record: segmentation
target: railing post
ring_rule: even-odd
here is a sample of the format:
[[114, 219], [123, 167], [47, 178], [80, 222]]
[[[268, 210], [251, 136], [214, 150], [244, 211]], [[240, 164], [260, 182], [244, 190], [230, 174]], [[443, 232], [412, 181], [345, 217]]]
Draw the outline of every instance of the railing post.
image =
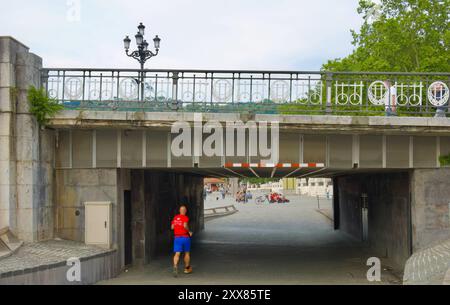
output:
[[48, 85], [49, 71], [47, 70], [41, 70], [40, 87], [45, 89], [46, 93], [48, 94]]
[[173, 72], [173, 77], [172, 75], [173, 82], [172, 93], [172, 97], [176, 102], [178, 99], [178, 87], [179, 73], [177, 72]]
[[326, 114], [331, 114], [332, 110], [332, 91], [333, 79], [333, 75], [331, 72], [327, 72], [326, 75]]
[[142, 102], [142, 107], [145, 100], [145, 96], [144, 92], [145, 88], [145, 79], [144, 64], [142, 63], [141, 62], [140, 80], [140, 102]]
[[172, 75], [172, 99], [170, 108], [173, 110], [178, 110], [178, 80], [180, 79], [179, 72], [173, 72]]

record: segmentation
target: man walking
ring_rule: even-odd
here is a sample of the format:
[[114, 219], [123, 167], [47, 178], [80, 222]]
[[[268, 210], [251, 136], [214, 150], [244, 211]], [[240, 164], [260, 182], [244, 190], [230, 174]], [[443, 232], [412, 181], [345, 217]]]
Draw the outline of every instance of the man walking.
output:
[[181, 205], [179, 211], [179, 215], [175, 216], [171, 224], [171, 228], [174, 232], [174, 246], [173, 273], [176, 278], [178, 275], [178, 264], [182, 253], [184, 253], [184, 262], [185, 266], [184, 273], [187, 274], [191, 274], [193, 270], [190, 264], [190, 258], [191, 238], [193, 234], [189, 228], [189, 218], [186, 216], [187, 212], [187, 208], [185, 205]]
[[397, 90], [396, 86], [392, 84], [390, 80], [385, 80], [384, 84], [387, 90], [385, 101], [385, 104], [386, 116], [397, 116]]

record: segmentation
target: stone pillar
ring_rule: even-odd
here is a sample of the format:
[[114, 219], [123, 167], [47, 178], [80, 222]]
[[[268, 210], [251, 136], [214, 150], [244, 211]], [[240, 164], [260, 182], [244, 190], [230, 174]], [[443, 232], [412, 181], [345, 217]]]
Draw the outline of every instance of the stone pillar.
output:
[[414, 170], [411, 180], [411, 194], [412, 204], [411, 211], [412, 225], [413, 253], [433, 245], [450, 239], [450, 168], [442, 168], [440, 169], [418, 169]]
[[27, 91], [30, 86], [38, 87], [40, 83], [40, 70], [43, 59], [29, 52], [28, 48], [11, 37], [0, 37], [0, 212], [0, 228], [9, 226], [13, 233], [23, 240], [29, 242], [51, 238], [53, 234], [53, 210], [52, 197], [53, 165], [53, 155], [54, 139], [52, 131], [45, 131], [40, 129], [33, 115], [29, 113], [29, 106], [27, 98]]
[[0, 228], [9, 227], [15, 227], [16, 223], [15, 206], [16, 208], [16, 180], [15, 147], [14, 138], [16, 105], [15, 101], [16, 93], [16, 79], [15, 75], [17, 58], [17, 53], [22, 52], [28, 52], [28, 48], [11, 37], [0, 37]]

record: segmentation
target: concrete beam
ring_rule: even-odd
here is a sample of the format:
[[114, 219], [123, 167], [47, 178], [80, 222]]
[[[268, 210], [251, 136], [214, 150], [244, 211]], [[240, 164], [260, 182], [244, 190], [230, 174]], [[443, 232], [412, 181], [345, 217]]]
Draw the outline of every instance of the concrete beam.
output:
[[[257, 114], [254, 121], [280, 122], [280, 128], [310, 134], [321, 133], [325, 134], [334, 133], [338, 130], [342, 133], [400, 134], [443, 135], [450, 135], [450, 120], [446, 118], [406, 117], [362, 117], [342, 116], [308, 115], [263, 115]], [[170, 128], [174, 122], [181, 121], [194, 122], [195, 114], [182, 112], [150, 112], [146, 113], [140, 112], [92, 111], [64, 110], [59, 113], [51, 120], [50, 125], [55, 128], [112, 128], [139, 129], [148, 127], [166, 129]], [[221, 122], [242, 120], [240, 114], [232, 113], [205, 113], [201, 115], [204, 121], [216, 120]]]
[[[293, 169], [286, 168], [287, 173], [279, 172], [283, 176], [287, 175], [297, 167], [293, 164], [324, 164], [328, 169], [343, 170], [352, 170], [356, 168], [371, 170], [378, 169], [392, 169], [439, 168], [441, 164], [437, 164], [437, 155], [446, 154], [436, 145], [438, 137], [430, 136], [403, 136], [355, 135], [330, 134], [326, 136], [306, 136], [283, 130], [280, 134], [280, 164], [290, 164]], [[59, 132], [59, 144], [56, 150], [58, 168], [131, 168], [171, 168], [175, 170], [179, 168], [223, 168], [225, 163], [242, 164], [246, 161], [237, 161], [232, 157], [201, 157], [194, 163], [191, 158], [173, 158], [171, 151], [171, 142], [172, 136], [169, 131], [158, 131], [158, 129], [149, 128], [138, 131], [128, 131], [121, 129], [113, 131], [114, 136], [105, 136], [105, 129], [83, 130], [71, 129], [67, 132]], [[258, 157], [252, 157], [248, 164], [259, 163], [266, 158]], [[440, 137], [445, 141], [449, 141], [450, 137]], [[104, 154], [109, 151], [114, 152], [114, 157], [109, 154]], [[80, 145], [80, 143], [90, 143], [95, 142], [91, 145]], [[255, 175], [251, 171], [242, 175]], [[85, 161], [73, 163], [72, 159]], [[245, 156], [241, 160], [249, 160], [249, 156]], [[125, 142], [127, 132], [130, 139]], [[236, 137], [234, 147], [238, 145]], [[136, 150], [132, 154], [129, 148]], [[97, 153], [100, 148], [103, 153]], [[70, 136], [75, 133], [78, 137]], [[34, 146], [29, 144], [30, 149]]]

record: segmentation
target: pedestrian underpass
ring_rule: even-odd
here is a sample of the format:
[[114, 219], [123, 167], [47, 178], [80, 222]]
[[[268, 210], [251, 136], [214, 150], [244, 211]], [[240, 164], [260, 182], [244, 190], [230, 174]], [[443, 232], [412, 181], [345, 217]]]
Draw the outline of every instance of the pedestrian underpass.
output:
[[[152, 259], [146, 266], [131, 266], [115, 279], [100, 284], [273, 284], [338, 284], [343, 282], [357, 284], [370, 284], [367, 279], [367, 259], [373, 256], [373, 252], [362, 242], [341, 231], [336, 231], [329, 219], [317, 212], [316, 198], [294, 195], [290, 195], [291, 202], [287, 204], [273, 204], [257, 205], [251, 200], [247, 204], [234, 202], [234, 198], [229, 196], [224, 200], [217, 200], [218, 194], [214, 193], [207, 197], [205, 204], [206, 209], [234, 204], [240, 212], [206, 221], [204, 230], [195, 234], [193, 239], [192, 262], [194, 273], [188, 276], [181, 275], [176, 280], [172, 277], [170, 251]], [[385, 269], [382, 273], [382, 284], [397, 284], [401, 282], [394, 272]], [[322, 208], [332, 208], [332, 201], [323, 200]]]
[[[289, 195], [291, 203], [284, 205], [256, 206], [252, 200], [246, 205], [238, 205], [231, 196], [223, 201], [212, 196], [203, 202], [203, 180], [214, 172], [217, 177], [233, 177], [233, 172], [223, 169], [198, 169], [161, 169], [157, 170], [129, 169], [57, 169], [58, 205], [57, 212], [60, 216], [57, 230], [62, 239], [84, 241], [86, 234], [84, 220], [86, 210], [76, 204], [80, 202], [108, 200], [112, 201], [111, 247], [118, 248], [120, 267], [143, 272], [154, 267], [170, 266], [172, 234], [169, 224], [181, 203], [188, 206], [191, 225], [196, 237], [193, 258], [196, 268], [213, 268], [215, 257], [225, 265], [237, 265], [239, 270], [249, 275], [255, 270], [254, 264], [269, 265], [274, 274], [279, 274], [290, 260], [301, 274], [304, 264], [318, 267], [316, 274], [310, 268], [306, 274], [319, 283], [341, 279], [346, 261], [354, 270], [355, 281], [363, 281], [368, 257], [379, 257], [385, 266], [397, 275], [401, 274], [404, 264], [412, 253], [411, 208], [410, 198], [412, 173], [407, 171], [366, 172], [356, 171], [352, 173], [324, 170], [298, 171], [299, 177], [331, 177], [334, 182], [334, 199], [327, 202], [334, 222], [316, 211], [316, 198], [301, 197], [295, 194]], [[204, 208], [235, 205], [239, 213], [204, 223]], [[235, 177], [239, 178], [252, 172], [247, 168], [237, 169]], [[326, 268], [331, 268], [329, 272], [339, 272], [329, 278], [319, 278]], [[256, 169], [261, 177], [269, 177], [267, 169]], [[298, 277], [281, 279], [281, 282], [294, 283]], [[217, 281], [229, 282], [226, 278], [218, 275]], [[159, 268], [162, 280], [166, 275]], [[279, 272], [275, 272], [280, 261]], [[306, 283], [306, 275], [304, 279], [298, 281]], [[394, 277], [386, 281], [395, 281]]]

